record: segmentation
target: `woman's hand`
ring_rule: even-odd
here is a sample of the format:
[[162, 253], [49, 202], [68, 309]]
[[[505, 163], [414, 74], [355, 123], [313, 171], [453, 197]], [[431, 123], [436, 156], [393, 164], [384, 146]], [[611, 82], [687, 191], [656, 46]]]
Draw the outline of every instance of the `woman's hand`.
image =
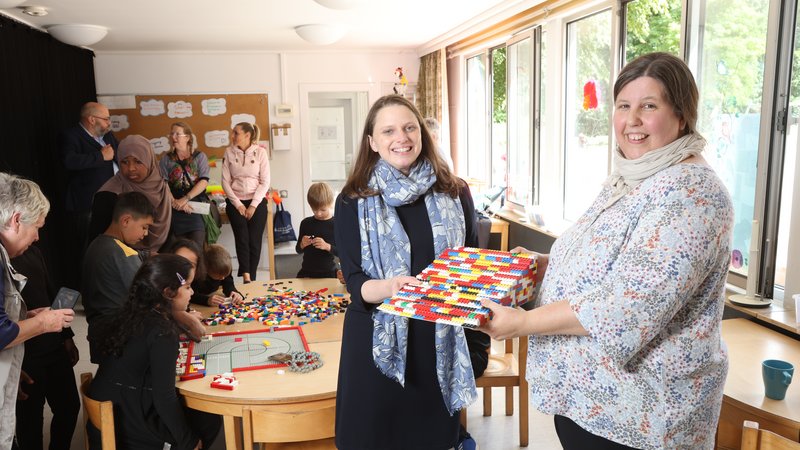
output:
[[391, 296], [395, 296], [404, 285], [408, 284], [417, 285], [421, 282], [416, 278], [412, 276], [398, 276], [387, 280], [389, 282], [390, 288]]
[[499, 340], [507, 339], [526, 334], [526, 323], [529, 318], [528, 312], [519, 308], [505, 307], [487, 299], [483, 299], [480, 304], [492, 311], [492, 317], [486, 324], [478, 328], [478, 330], [484, 332], [494, 339]]
[[173, 200], [173, 204], [172, 205], [174, 209], [183, 211], [185, 207], [186, 207], [189, 200], [188, 198], [184, 196], [184, 197], [177, 199]]
[[387, 279], [375, 279], [366, 281], [362, 286], [361, 290], [362, 298], [365, 302], [375, 304], [381, 303], [385, 299], [394, 296], [405, 284], [420, 284], [419, 280], [411, 276], [398, 276]]
[[245, 218], [248, 220], [250, 220], [253, 216], [256, 210], [256, 206], [250, 205], [246, 210], [244, 214]]

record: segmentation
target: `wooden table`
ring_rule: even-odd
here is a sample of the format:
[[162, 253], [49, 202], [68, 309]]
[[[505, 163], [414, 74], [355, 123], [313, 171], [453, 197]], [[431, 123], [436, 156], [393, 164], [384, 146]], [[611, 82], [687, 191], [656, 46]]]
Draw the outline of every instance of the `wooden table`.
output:
[[[268, 369], [245, 371], [235, 373], [240, 385], [231, 391], [210, 388], [210, 378], [206, 377], [177, 383], [178, 390], [184, 396], [187, 406], [199, 410], [222, 415], [224, 424], [226, 449], [241, 449], [243, 444], [241, 430], [242, 419], [245, 408], [251, 405], [273, 405], [278, 410], [287, 405], [300, 405], [313, 409], [316, 405], [327, 406], [336, 395], [342, 327], [344, 314], [338, 314], [322, 322], [304, 325], [302, 329], [311, 350], [320, 353], [324, 363], [322, 367], [306, 374], [295, 373], [285, 370], [283, 375], [278, 375], [278, 369]], [[316, 291], [328, 287], [327, 293], [346, 293], [345, 287], [336, 279], [288, 279], [266, 282], [299, 290]], [[223, 326], [207, 327], [208, 332], [236, 331], [266, 328], [256, 321]], [[264, 295], [267, 289], [263, 282], [257, 281], [237, 288], [251, 297]], [[206, 307], [195, 307], [207, 316], [216, 308]]]
[[790, 385], [784, 400], [773, 400], [765, 397], [761, 371], [761, 361], [768, 359], [781, 359], [790, 362], [800, 369], [800, 341], [791, 338], [746, 319], [731, 319], [722, 322], [722, 336], [728, 348], [730, 365], [724, 390], [724, 395], [719, 425], [717, 432], [717, 449], [740, 449], [743, 420], [759, 421], [760, 428], [769, 430], [796, 441], [800, 441], [800, 377]]

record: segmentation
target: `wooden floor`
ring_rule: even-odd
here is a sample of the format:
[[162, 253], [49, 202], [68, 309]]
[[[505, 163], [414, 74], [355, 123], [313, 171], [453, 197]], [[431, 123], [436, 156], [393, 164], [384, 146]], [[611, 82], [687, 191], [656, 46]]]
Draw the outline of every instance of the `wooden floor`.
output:
[[[518, 449], [518, 423], [517, 416], [504, 416], [504, 396], [498, 387], [493, 397], [493, 407], [494, 415], [490, 417], [482, 417], [482, 394], [479, 389], [479, 398], [472, 407], [468, 408], [468, 418], [469, 430], [481, 450], [501, 450]], [[561, 447], [556, 436], [551, 416], [540, 414], [531, 407], [530, 412], [530, 442], [528, 448], [532, 450], [560, 450]], [[76, 309], [76, 318], [72, 325], [75, 333], [75, 342], [80, 351], [80, 360], [74, 369], [77, 380], [82, 372], [96, 372], [97, 366], [89, 362], [88, 342], [86, 340], [86, 321], [82, 306], [78, 305]], [[82, 411], [79, 424], [73, 437], [71, 450], [84, 450], [84, 436], [82, 428]], [[49, 408], [45, 407], [45, 449], [49, 440], [49, 423], [50, 417]], [[221, 435], [209, 450], [224, 450], [224, 440]], [[258, 280], [265, 280], [269, 278], [268, 273], [258, 273]]]

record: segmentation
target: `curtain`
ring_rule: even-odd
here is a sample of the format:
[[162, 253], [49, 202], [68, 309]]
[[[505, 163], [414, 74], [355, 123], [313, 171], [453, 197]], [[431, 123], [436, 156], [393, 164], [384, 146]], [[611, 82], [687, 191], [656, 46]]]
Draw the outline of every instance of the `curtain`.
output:
[[51, 211], [40, 234], [41, 246], [55, 282], [60, 281], [58, 269], [68, 262], [55, 263], [54, 255], [64, 255], [63, 242], [70, 237], [56, 235], [56, 231], [63, 228], [63, 201], [61, 194], [65, 181], [64, 172], [58, 154], [58, 135], [64, 129], [77, 124], [81, 107], [86, 101], [96, 101], [96, 91], [92, 51], [59, 42], [46, 33], [35, 29], [0, 14], [0, 96], [3, 104], [0, 131], [3, 138], [0, 144], [0, 171], [15, 173], [37, 182], [51, 203]]
[[423, 117], [435, 117], [441, 124], [442, 120], [442, 101], [443, 97], [442, 86], [442, 51], [441, 49], [423, 56], [420, 63], [417, 101], [417, 106]]

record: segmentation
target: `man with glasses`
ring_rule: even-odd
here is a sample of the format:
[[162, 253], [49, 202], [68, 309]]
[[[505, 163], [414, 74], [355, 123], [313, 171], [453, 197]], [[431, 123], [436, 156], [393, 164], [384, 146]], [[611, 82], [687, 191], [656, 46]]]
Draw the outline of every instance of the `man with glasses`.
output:
[[118, 171], [116, 156], [118, 141], [111, 130], [111, 120], [108, 108], [100, 103], [90, 102], [82, 106], [79, 124], [65, 131], [61, 136], [60, 149], [60, 157], [66, 172], [66, 183], [64, 203], [66, 215], [65, 230], [71, 247], [69, 253], [71, 263], [65, 266], [65, 282], [75, 289], [79, 289], [82, 258], [87, 245], [87, 232], [89, 227], [93, 196], [102, 185]]

